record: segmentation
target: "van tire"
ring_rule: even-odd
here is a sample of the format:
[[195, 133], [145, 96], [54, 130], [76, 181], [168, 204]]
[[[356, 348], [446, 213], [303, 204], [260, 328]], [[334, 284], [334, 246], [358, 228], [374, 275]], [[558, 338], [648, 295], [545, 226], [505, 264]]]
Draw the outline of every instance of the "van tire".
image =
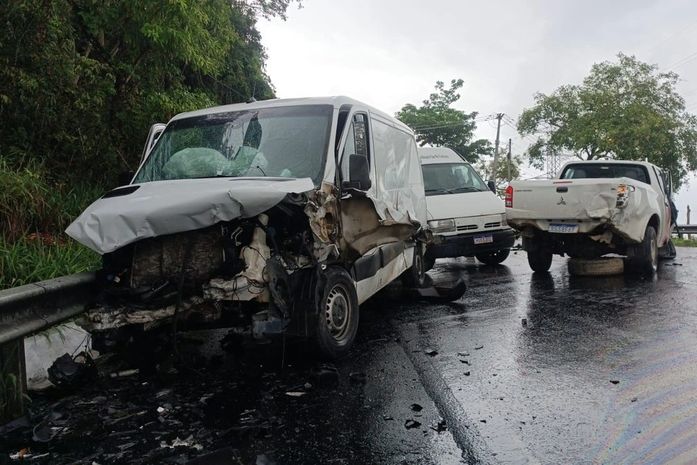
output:
[[315, 333], [315, 341], [321, 358], [328, 360], [338, 359], [348, 354], [357, 334], [359, 319], [359, 307], [355, 285], [349, 274], [342, 268], [334, 266], [328, 268], [319, 284], [322, 288], [317, 291], [319, 298], [316, 304], [317, 318], [317, 325]]
[[579, 276], [611, 276], [621, 274], [624, 272], [624, 262], [622, 258], [616, 258], [611, 258], [584, 259], [580, 258], [572, 258], [568, 260], [568, 270], [570, 275]]
[[656, 273], [658, 268], [658, 253], [657, 236], [656, 231], [653, 226], [647, 225], [642, 243], [637, 245], [635, 248], [633, 256], [627, 259], [628, 268], [633, 272], [646, 275], [652, 275]]
[[497, 265], [503, 263], [509, 255], [511, 249], [502, 249], [497, 251], [492, 252], [480, 253], [475, 255], [478, 260], [483, 263], [489, 265]]
[[551, 248], [543, 244], [536, 244], [528, 248], [527, 253], [527, 257], [530, 268], [535, 272], [547, 272], [551, 266], [553, 255]]
[[426, 266], [425, 255], [423, 252], [424, 247], [418, 243], [414, 246], [414, 252], [412, 266], [401, 275], [402, 283], [405, 287], [420, 288], [426, 286]]

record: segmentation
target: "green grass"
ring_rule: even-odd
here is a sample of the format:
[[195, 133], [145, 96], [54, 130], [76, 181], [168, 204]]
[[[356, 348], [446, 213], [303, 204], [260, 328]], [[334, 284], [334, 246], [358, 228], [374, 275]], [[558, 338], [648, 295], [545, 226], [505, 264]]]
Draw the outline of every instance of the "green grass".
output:
[[46, 243], [39, 238], [35, 239], [23, 239], [12, 242], [0, 238], [0, 289], [8, 288], [70, 274], [86, 271], [96, 270], [100, 264], [100, 256], [89, 249], [75, 242], [70, 238], [52, 243]]
[[682, 238], [672, 238], [673, 242], [675, 246], [684, 247], [697, 247], [697, 240], [693, 239]]
[[102, 187], [90, 184], [68, 183], [51, 179], [41, 165], [35, 164], [12, 166], [0, 155], [0, 242], [0, 289], [12, 287], [74, 273], [96, 269], [100, 261], [99, 256], [66, 236], [63, 231], [90, 203], [101, 196], [104, 191]]

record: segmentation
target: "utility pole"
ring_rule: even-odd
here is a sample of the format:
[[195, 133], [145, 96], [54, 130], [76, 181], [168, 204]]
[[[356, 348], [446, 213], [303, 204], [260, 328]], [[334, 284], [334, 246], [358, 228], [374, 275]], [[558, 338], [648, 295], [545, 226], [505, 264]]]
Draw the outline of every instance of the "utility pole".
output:
[[509, 138], [508, 148], [507, 161], [507, 179], [510, 184], [511, 178], [511, 174], [512, 154], [512, 140], [513, 139]]
[[493, 163], [492, 174], [492, 179], [496, 185], [497, 166], [498, 162], [498, 154], [500, 139], [500, 133], [501, 121], [504, 115], [503, 113], [497, 113], [496, 119], [498, 120], [496, 137], [495, 142], [495, 150]]

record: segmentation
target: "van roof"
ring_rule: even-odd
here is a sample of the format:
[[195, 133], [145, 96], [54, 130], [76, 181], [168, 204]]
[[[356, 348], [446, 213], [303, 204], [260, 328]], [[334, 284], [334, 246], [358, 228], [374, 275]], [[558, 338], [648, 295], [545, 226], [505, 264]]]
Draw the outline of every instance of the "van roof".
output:
[[418, 150], [422, 165], [444, 163], [467, 163], [464, 159], [453, 150], [447, 147], [419, 147]]
[[400, 121], [384, 112], [357, 100], [344, 96], [329, 96], [327, 97], [315, 97], [261, 100], [248, 103], [239, 103], [213, 107], [177, 114], [170, 121], [193, 117], [202, 116], [213, 114], [256, 109], [293, 106], [304, 105], [330, 105], [337, 109], [345, 105], [367, 107], [372, 114], [378, 115], [392, 122], [402, 129], [410, 133], [414, 132], [409, 127]]

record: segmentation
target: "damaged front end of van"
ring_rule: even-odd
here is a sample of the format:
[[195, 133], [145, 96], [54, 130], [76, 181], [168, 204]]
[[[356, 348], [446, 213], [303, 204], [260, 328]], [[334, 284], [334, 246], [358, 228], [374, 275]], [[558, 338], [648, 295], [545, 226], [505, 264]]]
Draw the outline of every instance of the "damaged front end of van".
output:
[[281, 334], [314, 338], [322, 355], [329, 358], [344, 356], [354, 340], [358, 324], [358, 305], [400, 275], [419, 275], [418, 263], [426, 247], [425, 210], [418, 158], [410, 152], [413, 137], [406, 128], [397, 128], [404, 137], [406, 153], [393, 160], [406, 181], [398, 181], [390, 191], [380, 189], [381, 177], [374, 166], [382, 155], [368, 139], [370, 132], [369, 118], [388, 119], [387, 115], [374, 115], [360, 103], [345, 98], [286, 103], [282, 100], [235, 105], [179, 115], [169, 124], [143, 162], [131, 184], [110, 191], [84, 211], [67, 229], [67, 234], [103, 255], [103, 267], [98, 274], [101, 291], [98, 303], [83, 316], [81, 325], [92, 333], [97, 348], [109, 351], [162, 327], [225, 327], [260, 340]]

